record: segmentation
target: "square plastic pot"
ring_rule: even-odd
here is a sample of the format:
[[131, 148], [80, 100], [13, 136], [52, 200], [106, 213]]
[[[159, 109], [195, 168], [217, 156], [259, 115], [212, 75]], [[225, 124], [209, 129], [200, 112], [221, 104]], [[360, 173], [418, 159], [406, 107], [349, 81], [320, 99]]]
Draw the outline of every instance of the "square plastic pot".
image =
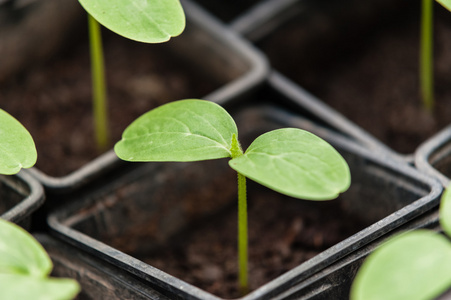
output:
[[[436, 108], [433, 119], [421, 106], [418, 77], [419, 43], [414, 40], [419, 36], [420, 24], [420, 1], [411, 2], [395, 1], [345, 1], [339, 3], [335, 1], [287, 1], [268, 0], [232, 23], [230, 27], [245, 36], [261, 48], [276, 71], [282, 73], [269, 76], [279, 84], [302, 86], [292, 88], [305, 107], [326, 122], [340, 120], [339, 124], [330, 124], [365, 146], [388, 153], [397, 159], [413, 162], [413, 153], [422, 142], [444, 127], [449, 112], [445, 112], [448, 89], [440, 82], [449, 77], [442, 67], [449, 51], [445, 50], [448, 43], [444, 37], [449, 35], [448, 12], [438, 4], [434, 4], [435, 45]], [[399, 74], [395, 79], [380, 80], [389, 77], [383, 68], [392, 70], [390, 74]], [[316, 106], [327, 106], [326, 110], [316, 110]], [[384, 107], [375, 104], [386, 99]], [[398, 104], [398, 98], [411, 100]], [[358, 103], [369, 103], [359, 107]], [[382, 37], [388, 37], [386, 42]]]
[[[183, 0], [182, 4], [185, 10], [187, 22], [187, 26], [183, 34], [164, 45], [167, 55], [177, 57], [209, 77], [214, 78], [223, 84], [203, 98], [222, 104], [237, 101], [246, 94], [251, 92], [266, 79], [268, 71], [266, 58], [248, 42], [230, 30], [216, 19], [188, 0]], [[44, 185], [49, 194], [66, 193], [73, 191], [84, 185], [114, 167], [118, 161], [108, 153], [97, 158], [93, 164], [88, 164], [69, 174], [61, 177], [48, 174], [36, 168], [32, 169], [31, 173]]]
[[448, 126], [440, 132], [421, 145], [417, 150], [415, 154], [415, 164], [418, 169], [429, 175], [438, 179], [445, 188], [449, 186], [451, 175], [451, 126]]
[[[164, 293], [168, 298], [197, 299], [221, 299], [217, 297], [136, 258], [169, 244], [183, 242], [189, 236], [191, 228], [204, 228], [223, 221], [219, 216], [236, 203], [236, 174], [228, 168], [227, 163], [222, 160], [196, 163], [168, 163], [128, 164], [121, 175], [105, 178], [106, 182], [84, 195], [79, 195], [73, 202], [58, 209], [47, 218], [52, 233], [67, 242], [125, 270], [144, 280]], [[297, 266], [256, 289], [241, 299], [283, 299], [286, 292], [297, 287], [318, 273], [378, 239], [387, 237], [399, 227], [429, 211], [438, 205], [442, 187], [437, 181], [420, 173], [409, 165], [372, 152], [333, 132], [297, 115], [275, 106], [252, 106], [247, 108], [237, 108], [231, 111], [237, 121], [241, 142], [246, 145], [259, 134], [275, 128], [288, 127], [305, 128], [327, 140], [343, 155], [351, 168], [352, 186], [337, 200], [320, 204], [285, 197], [265, 204], [266, 210], [273, 211], [279, 205], [299, 213], [313, 214], [331, 209], [330, 205], [339, 205], [332, 207], [333, 215], [341, 217], [340, 222], [357, 217], [352, 233], [322, 250], [310, 259], [298, 262]], [[251, 200], [254, 204], [266, 200], [272, 192], [260, 186], [249, 184], [249, 200], [261, 193], [263, 198]], [[284, 215], [278, 215], [269, 222], [276, 224], [284, 221]], [[307, 232], [302, 230], [294, 235], [301, 236]], [[327, 239], [328, 229], [320, 240]], [[264, 236], [269, 232], [258, 232], [257, 235]]]
[[31, 224], [31, 214], [43, 205], [45, 199], [44, 194], [44, 190], [41, 184], [24, 170], [15, 175], [0, 175], [0, 217], [11, 222], [18, 224], [24, 228], [29, 229]]

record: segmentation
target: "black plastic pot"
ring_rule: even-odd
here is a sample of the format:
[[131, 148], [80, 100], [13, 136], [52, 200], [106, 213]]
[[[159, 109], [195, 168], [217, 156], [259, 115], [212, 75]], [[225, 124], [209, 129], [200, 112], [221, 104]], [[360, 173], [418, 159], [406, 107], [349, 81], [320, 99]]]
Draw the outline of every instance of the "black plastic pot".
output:
[[416, 167], [425, 173], [438, 179], [444, 187], [448, 187], [450, 183], [451, 173], [451, 126], [448, 126], [439, 133], [432, 137], [418, 148], [415, 154], [415, 163]]
[[[137, 258], [167, 244], [177, 243], [187, 239], [189, 228], [209, 227], [236, 202], [235, 174], [224, 161], [208, 161], [197, 163], [166, 163], [128, 164], [120, 176], [111, 175], [102, 186], [76, 198], [70, 205], [60, 208], [49, 216], [48, 221], [52, 234], [141, 278], [153, 286], [157, 286], [168, 298], [197, 299], [219, 299], [213, 295], [144, 262]], [[356, 217], [354, 232], [313, 257], [248, 294], [242, 299], [282, 299], [288, 290], [295, 289], [323, 270], [376, 240], [388, 236], [396, 229], [438, 205], [442, 187], [437, 181], [420, 173], [405, 163], [393, 160], [384, 153], [374, 153], [331, 131], [286, 110], [271, 105], [246, 108], [236, 107], [231, 111], [237, 120], [241, 140], [245, 146], [260, 133], [280, 127], [295, 127], [304, 128], [326, 139], [338, 149], [350, 165], [353, 182], [350, 189], [337, 200], [323, 203], [301, 201], [284, 197], [282, 201], [268, 202], [266, 210], [273, 210], [278, 205], [309, 214], [330, 209], [329, 205], [339, 205], [331, 209], [335, 216], [341, 215], [342, 221]], [[250, 184], [249, 197], [261, 193], [267, 198], [272, 192], [257, 185]], [[278, 91], [264, 90], [262, 94], [272, 98]], [[278, 215], [270, 224], [277, 224], [285, 219]]]
[[76, 299], [96, 300], [101, 299], [121, 300], [124, 299], [169, 299], [147, 285], [132, 275], [99, 260], [77, 249], [46, 234], [39, 233], [34, 235], [37, 240], [41, 243], [49, 255], [54, 265], [51, 277], [71, 278], [77, 280], [81, 287], [81, 291]]
[[11, 222], [16, 223], [25, 228], [29, 229], [31, 222], [31, 214], [41, 206], [44, 202], [44, 191], [42, 185], [25, 171], [21, 171], [16, 175], [0, 175], [0, 205], [0, 217]]
[[[320, 300], [339, 299], [349, 299], [350, 291], [352, 284], [359, 269], [367, 257], [371, 253], [387, 239], [381, 238], [363, 247], [339, 261], [325, 268], [307, 280], [287, 290], [278, 299]], [[441, 231], [438, 218], [438, 210], [435, 209], [419, 217], [395, 230], [392, 234], [399, 234], [406, 231], [421, 229], [426, 229], [438, 232]], [[450, 299], [445, 297], [440, 299]]]
[[[292, 86], [301, 85], [292, 88], [309, 111], [325, 122], [340, 120], [338, 129], [362, 144], [373, 149], [387, 152], [396, 159], [412, 162], [415, 148], [404, 150], [392, 150], [414, 140], [417, 146], [431, 134], [422, 140], [410, 131], [402, 129], [398, 132], [391, 129], [384, 131], [372, 128], [366, 122], [369, 118], [351, 121], [350, 113], [356, 105], [345, 103], [339, 103], [336, 94], [327, 94], [335, 86], [337, 90], [344, 89], [348, 86], [355, 87], [363, 86], [366, 88], [351, 90], [344, 98], [351, 98], [353, 91], [361, 97], [353, 102], [370, 101], [361, 90], [365, 91], [368, 95], [375, 94], [374, 90], [383, 91], [386, 87], [376, 86], [370, 82], [364, 82], [365, 77], [375, 76], [374, 65], [369, 64], [354, 81], [337, 80], [333, 78], [344, 78], [347, 70], [352, 68], [360, 58], [359, 54], [372, 55], [364, 51], [366, 46], [371, 49], [378, 49], [377, 38], [391, 32], [398, 32], [411, 25], [419, 32], [419, 2], [389, 1], [348, 1], [340, 2], [324, 0], [323, 1], [269, 0], [263, 2], [252, 10], [233, 21], [229, 27], [250, 39], [266, 53], [271, 64], [279, 74], [270, 75], [270, 80], [285, 81], [287, 76], [292, 82], [283, 84]], [[412, 62], [406, 69], [411, 70], [411, 76], [402, 83], [395, 83], [399, 88], [408, 86], [414, 89], [419, 85], [416, 81], [418, 54], [400, 52], [397, 59], [405, 64]], [[443, 43], [436, 45], [436, 93], [437, 99], [446, 87], [440, 84], [442, 78], [449, 78], [440, 67], [444, 63], [439, 62], [447, 54], [443, 52]], [[390, 117], [375, 109], [370, 113], [381, 116], [382, 122], [396, 123], [393, 118], [404, 119], [404, 112], [411, 110], [410, 106], [398, 109], [403, 113], [394, 114]], [[447, 26], [446, 16], [440, 10], [435, 21], [444, 20], [445, 25], [440, 25], [441, 30]], [[421, 106], [415, 89], [412, 96], [407, 96], [416, 106]], [[392, 37], [393, 43], [401, 45], [405, 41]], [[315, 110], [319, 106], [327, 106], [325, 110]], [[426, 131], [426, 126], [422, 126], [417, 131]], [[393, 144], [387, 146], [388, 142], [380, 142], [389, 139]], [[437, 38], [445, 35], [437, 31]], [[315, 70], [325, 70], [322, 74]], [[436, 130], [444, 128], [440, 124]], [[383, 55], [384, 48], [378, 52]], [[419, 123], [420, 116], [414, 123]], [[388, 97], [394, 97], [393, 93]]]
[[[224, 26], [218, 21], [189, 0], [181, 1], [187, 17], [187, 26], [184, 33], [167, 44], [168, 54], [180, 57], [198, 70], [223, 83], [219, 88], [204, 97], [220, 104], [237, 101], [265, 80], [268, 70], [266, 59], [252, 45]], [[31, 172], [44, 186], [49, 194], [72, 192], [116, 166], [118, 160], [112, 155], [108, 153], [96, 159], [92, 164], [85, 165], [78, 170], [65, 176], [57, 177], [46, 174], [35, 167]]]

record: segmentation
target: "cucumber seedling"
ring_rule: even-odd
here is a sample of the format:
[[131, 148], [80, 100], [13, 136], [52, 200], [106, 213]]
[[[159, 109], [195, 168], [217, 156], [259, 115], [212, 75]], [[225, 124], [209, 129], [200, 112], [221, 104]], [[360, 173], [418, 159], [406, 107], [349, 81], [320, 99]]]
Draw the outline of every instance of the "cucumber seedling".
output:
[[329, 143], [306, 131], [295, 128], [285, 128], [268, 132], [255, 139], [244, 153], [238, 140], [238, 131], [234, 120], [221, 106], [209, 101], [193, 99], [187, 99], [169, 103], [156, 108], [144, 114], [127, 127], [114, 149], [119, 158], [127, 161], [140, 162], [158, 162], [167, 161], [178, 162], [197, 161], [224, 158], [231, 158], [228, 165], [238, 173], [238, 245], [239, 285], [243, 293], [248, 290], [248, 278], [247, 261], [248, 263], [246, 177], [285, 195], [308, 200], [328, 200], [333, 199], [350, 186], [350, 173], [348, 165], [339, 153]]
[[107, 98], [102, 40], [101, 37], [101, 29], [99, 23], [114, 32], [126, 38], [141, 42], [150, 43], [161, 43], [181, 34], [185, 27], [185, 17], [184, 12], [179, 0], [79, 0], [80, 3], [88, 13], [88, 17], [93, 94], [94, 127], [97, 145], [100, 151], [105, 150], [109, 143], [109, 138], [107, 110]]
[[[0, 299], [21, 299], [28, 300], [41, 299], [56, 300], [73, 299], [80, 289], [76, 281], [68, 279], [47, 278], [52, 269], [52, 262], [43, 248], [30, 234], [16, 224], [0, 219]], [[30, 168], [36, 163], [37, 153], [35, 145], [31, 135], [21, 123], [5, 111], [0, 109], [0, 174], [11, 175], [18, 173], [23, 168]]]

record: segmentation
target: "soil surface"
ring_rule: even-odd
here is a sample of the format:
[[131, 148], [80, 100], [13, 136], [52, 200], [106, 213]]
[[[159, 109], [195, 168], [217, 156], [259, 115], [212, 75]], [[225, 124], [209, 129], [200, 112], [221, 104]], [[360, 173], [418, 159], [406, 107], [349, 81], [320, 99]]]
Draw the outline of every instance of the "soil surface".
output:
[[[85, 35], [87, 31], [81, 30], [80, 36], [74, 36], [73, 42], [67, 50], [50, 60], [10, 79], [0, 84], [0, 107], [17, 118], [30, 132], [35, 140], [38, 152], [37, 167], [49, 175], [56, 176], [63, 176], [85, 164], [100, 154], [94, 141], [91, 95], [91, 84], [89, 48]], [[144, 44], [131, 41], [104, 30], [105, 63], [107, 75], [111, 146], [120, 139], [122, 132], [134, 119], [151, 109], [166, 102], [179, 99], [201, 97], [213, 91], [221, 85], [214, 77], [203, 74], [193, 66], [169, 51], [165, 44]]]
[[[248, 181], [249, 189], [248, 211], [249, 225], [249, 279], [250, 289], [254, 290], [264, 284], [369, 225], [355, 217], [344, 212], [340, 207], [340, 200], [317, 202], [292, 199], [262, 187]], [[241, 297], [237, 284], [237, 214], [234, 208], [194, 225], [190, 230], [171, 238], [167, 245], [148, 255], [137, 254], [136, 257], [172, 275], [218, 296], [226, 298]]]
[[423, 108], [419, 88], [419, 33], [420, 1], [404, 2], [398, 10], [383, 10], [376, 16], [353, 15], [351, 6], [342, 5], [328, 11], [327, 4], [315, 8], [309, 16], [298, 17], [258, 44], [269, 57], [272, 64], [279, 71], [305, 88], [319, 98], [398, 152], [408, 154], [414, 152], [418, 145], [448, 124], [451, 118], [451, 17], [448, 11], [435, 2], [434, 46], [435, 64], [435, 88], [436, 104], [432, 114]]

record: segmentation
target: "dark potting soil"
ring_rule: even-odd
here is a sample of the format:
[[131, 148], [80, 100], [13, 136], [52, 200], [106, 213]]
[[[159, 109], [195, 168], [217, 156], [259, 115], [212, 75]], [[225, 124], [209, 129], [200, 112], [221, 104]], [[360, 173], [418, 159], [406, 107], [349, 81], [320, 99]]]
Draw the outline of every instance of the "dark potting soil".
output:
[[[89, 49], [86, 38], [74, 37], [73, 44], [70, 48], [48, 62], [29, 69], [6, 82], [0, 83], [0, 107], [17, 118], [31, 133], [35, 141], [38, 152], [37, 167], [49, 175], [56, 176], [66, 175], [100, 155], [94, 139], [91, 97], [91, 83]], [[105, 30], [104, 36], [105, 63], [107, 76], [111, 146], [120, 139], [121, 133], [134, 119], [151, 109], [166, 102], [179, 99], [201, 97], [219, 87], [221, 83], [203, 73], [173, 53], [169, 52], [166, 44], [144, 44], [125, 39]], [[86, 30], [80, 34], [85, 37]]]
[[[286, 197], [262, 187], [255, 188], [256, 184], [248, 181], [249, 189], [248, 218], [249, 224], [249, 282], [251, 291], [257, 288], [355, 233], [370, 224], [344, 212], [340, 207], [340, 199], [322, 202], [304, 201]], [[154, 252], [143, 254], [129, 253], [149, 264], [215, 295], [226, 298], [235, 298], [241, 296], [237, 284], [237, 211], [233, 208], [194, 225], [189, 231], [183, 232], [170, 239], [168, 243]]]
[[332, 10], [323, 9], [327, 4], [315, 10], [307, 17], [298, 17], [264, 40], [259, 43], [275, 68], [341, 113], [395, 150], [401, 153], [413, 153], [417, 146], [449, 123], [451, 119], [451, 14], [437, 3], [435, 7], [434, 49], [435, 87], [436, 105], [432, 115], [422, 107], [419, 89], [419, 37], [420, 1], [404, 2], [401, 10], [393, 11], [384, 10], [376, 16], [363, 18], [352, 14], [351, 6], [336, 7]]

